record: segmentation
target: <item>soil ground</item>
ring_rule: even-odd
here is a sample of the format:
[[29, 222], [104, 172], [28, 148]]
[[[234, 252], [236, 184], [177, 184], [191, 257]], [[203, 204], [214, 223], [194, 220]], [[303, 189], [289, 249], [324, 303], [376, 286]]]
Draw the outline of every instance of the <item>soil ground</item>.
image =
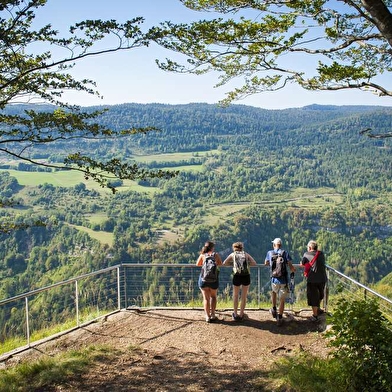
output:
[[319, 323], [314, 323], [309, 320], [310, 312], [285, 313], [283, 325], [278, 326], [267, 310], [248, 310], [244, 321], [233, 321], [230, 309], [218, 312], [218, 321], [206, 324], [202, 310], [178, 309], [142, 309], [134, 308], [120, 311], [81, 328], [33, 347], [21, 353], [10, 356], [0, 363], [0, 367], [8, 367], [20, 362], [43, 356], [53, 356], [66, 350], [82, 348], [92, 345], [103, 345], [115, 348], [117, 353], [114, 357], [100, 361], [81, 377], [70, 379], [67, 385], [56, 386], [47, 390], [56, 391], [90, 392], [95, 391], [166, 391], [266, 391], [289, 391], [283, 385], [275, 389], [274, 385], [260, 387], [260, 383], [272, 367], [277, 358], [293, 356], [301, 351], [307, 351], [322, 356], [327, 354], [326, 340], [322, 335], [326, 328], [324, 315]]

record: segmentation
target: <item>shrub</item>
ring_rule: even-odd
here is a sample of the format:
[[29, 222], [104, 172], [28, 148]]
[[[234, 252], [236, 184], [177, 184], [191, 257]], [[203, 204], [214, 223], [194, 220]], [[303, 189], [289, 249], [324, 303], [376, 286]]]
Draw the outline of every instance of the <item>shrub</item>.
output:
[[382, 314], [375, 300], [357, 300], [349, 301], [345, 299], [341, 299], [332, 317], [332, 328], [327, 335], [333, 337], [329, 345], [338, 349], [333, 352], [333, 359], [338, 362], [343, 377], [340, 381], [345, 384], [346, 391], [382, 391], [386, 392], [392, 390], [392, 326]]

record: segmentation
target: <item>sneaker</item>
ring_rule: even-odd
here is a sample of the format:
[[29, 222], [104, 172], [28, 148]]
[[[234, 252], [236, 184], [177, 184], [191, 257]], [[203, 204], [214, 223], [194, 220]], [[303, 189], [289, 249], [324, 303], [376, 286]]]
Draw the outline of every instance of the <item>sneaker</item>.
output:
[[315, 322], [319, 321], [318, 316], [312, 315], [309, 319], [310, 321]]
[[236, 316], [234, 312], [232, 315], [232, 319], [235, 321], [241, 321], [242, 319], [243, 318], [237, 315]]
[[209, 323], [211, 322], [211, 318], [208, 316], [206, 316], [206, 322]]
[[276, 319], [277, 321], [277, 325], [279, 326], [283, 324], [283, 317], [282, 315], [278, 315]]
[[217, 320], [217, 318], [215, 314], [213, 315], [211, 315], [210, 318], [210, 322], [213, 322]]
[[273, 318], [277, 318], [277, 312], [276, 308], [271, 308], [269, 311], [271, 314]]

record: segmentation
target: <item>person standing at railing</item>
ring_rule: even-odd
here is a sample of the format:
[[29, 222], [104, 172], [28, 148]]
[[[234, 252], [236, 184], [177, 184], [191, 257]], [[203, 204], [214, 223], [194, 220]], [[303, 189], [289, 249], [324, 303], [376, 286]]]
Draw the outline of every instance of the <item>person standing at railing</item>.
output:
[[322, 252], [318, 250], [318, 245], [316, 241], [310, 240], [307, 245], [307, 252], [305, 252], [301, 261], [301, 265], [304, 266], [304, 274], [307, 280], [307, 304], [312, 307], [313, 314], [310, 318], [311, 321], [318, 321], [318, 316], [323, 312], [320, 307], [321, 301], [323, 300], [325, 287], [327, 280], [325, 256]]
[[[251, 281], [250, 266], [258, 265], [251, 255], [244, 251], [244, 247], [242, 242], [235, 242], [232, 246], [233, 252], [224, 260], [223, 265], [233, 265], [233, 277], [232, 281], [233, 285], [233, 311], [232, 318], [236, 321], [241, 321], [243, 320], [249, 286]], [[240, 312], [238, 315], [238, 309], [240, 289], [241, 289], [241, 297]]]
[[[285, 300], [289, 293], [288, 282], [289, 284], [289, 269], [291, 272], [291, 276], [294, 276], [295, 268], [292, 263], [292, 259], [288, 251], [282, 249], [282, 241], [280, 238], [275, 238], [272, 242], [274, 248], [266, 253], [265, 264], [270, 266], [271, 286], [271, 297], [272, 307], [269, 311], [276, 320], [278, 325], [282, 325], [283, 319], [283, 315], [285, 304]], [[277, 307], [278, 298], [279, 300], [279, 306], [277, 310]]]
[[216, 315], [215, 315], [217, 300], [217, 292], [219, 285], [219, 266], [223, 264], [220, 255], [215, 250], [215, 245], [212, 241], [207, 241], [201, 250], [196, 265], [202, 267], [199, 277], [198, 284], [203, 296], [203, 303], [206, 320], [209, 323], [216, 320]]

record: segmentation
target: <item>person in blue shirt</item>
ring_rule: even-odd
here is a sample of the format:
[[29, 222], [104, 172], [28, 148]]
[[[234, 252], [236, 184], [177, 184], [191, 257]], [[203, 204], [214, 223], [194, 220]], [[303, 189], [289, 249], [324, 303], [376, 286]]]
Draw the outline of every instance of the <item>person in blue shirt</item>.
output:
[[[282, 240], [279, 238], [275, 238], [272, 242], [273, 246], [273, 250], [268, 251], [265, 260], [265, 265], [270, 265], [271, 287], [271, 295], [272, 307], [269, 312], [272, 314], [273, 318], [277, 320], [278, 325], [281, 325], [283, 321], [283, 315], [285, 303], [285, 300], [289, 293], [288, 285], [289, 281], [289, 269], [292, 275], [295, 271], [295, 267], [293, 266], [291, 257], [289, 253], [281, 248], [282, 246]], [[272, 269], [274, 264], [273, 261], [277, 255], [282, 255], [285, 265], [285, 271], [286, 271], [283, 275], [274, 277]], [[279, 297], [279, 307], [277, 310], [277, 303]]]

